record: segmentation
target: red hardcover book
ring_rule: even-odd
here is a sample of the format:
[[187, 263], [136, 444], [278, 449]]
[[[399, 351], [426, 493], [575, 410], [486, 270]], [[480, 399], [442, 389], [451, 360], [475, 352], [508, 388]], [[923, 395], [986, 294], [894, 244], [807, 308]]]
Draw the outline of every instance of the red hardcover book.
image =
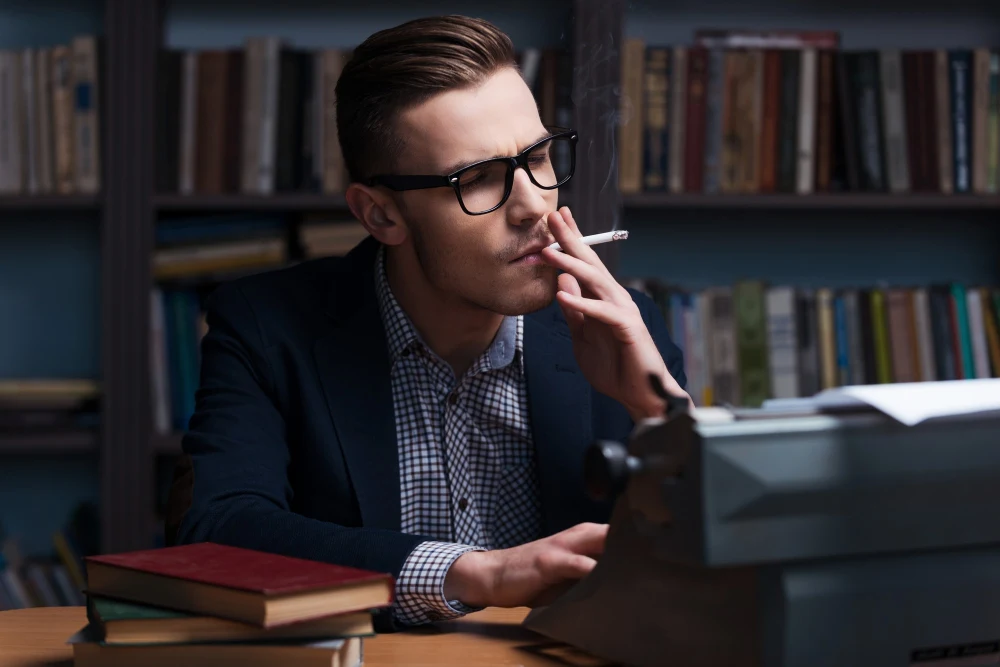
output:
[[386, 606], [392, 602], [394, 582], [389, 574], [211, 543], [196, 544], [87, 557], [88, 593], [235, 620], [267, 627]]
[[687, 121], [685, 144], [685, 184], [684, 191], [690, 193], [701, 193], [703, 189], [704, 155], [705, 147], [705, 124], [708, 53], [706, 49], [695, 47], [689, 50], [688, 60]]

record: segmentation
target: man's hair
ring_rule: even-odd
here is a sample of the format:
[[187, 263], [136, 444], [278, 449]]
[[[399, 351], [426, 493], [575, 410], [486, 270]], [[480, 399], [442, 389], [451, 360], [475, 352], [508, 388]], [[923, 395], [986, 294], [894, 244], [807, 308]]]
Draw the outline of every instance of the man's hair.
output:
[[494, 25], [481, 19], [450, 15], [416, 19], [374, 34], [357, 47], [344, 67], [336, 87], [336, 112], [338, 135], [347, 171], [352, 181], [360, 181], [378, 172], [391, 171], [395, 158], [405, 145], [396, 131], [396, 121], [400, 113], [442, 92], [475, 86], [503, 67], [518, 68], [511, 39]]

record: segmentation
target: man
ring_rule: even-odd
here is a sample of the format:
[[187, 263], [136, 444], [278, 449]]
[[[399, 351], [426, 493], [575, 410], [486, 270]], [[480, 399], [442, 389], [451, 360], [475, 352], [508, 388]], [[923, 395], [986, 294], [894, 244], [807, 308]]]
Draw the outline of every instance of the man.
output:
[[[345, 258], [321, 259], [226, 284], [210, 300], [198, 404], [183, 445], [190, 458], [190, 499], [176, 532], [178, 542], [213, 541], [392, 573], [397, 579], [394, 606], [378, 621], [382, 630], [460, 615], [483, 606], [516, 606], [542, 603], [591, 570], [603, 547], [610, 507], [587, 498], [581, 473], [584, 449], [597, 438], [626, 438], [636, 419], [661, 415], [664, 406], [647, 381], [652, 373], [674, 394], [683, 395], [682, 359], [651, 299], [619, 286], [581, 236], [569, 209], [556, 210], [558, 192], [575, 160], [575, 132], [542, 126], [534, 99], [518, 72], [509, 38], [486, 22], [458, 16], [414, 21], [374, 35], [357, 48], [336, 86], [339, 137], [351, 180], [346, 202], [371, 235]], [[545, 249], [556, 240], [565, 252]]]

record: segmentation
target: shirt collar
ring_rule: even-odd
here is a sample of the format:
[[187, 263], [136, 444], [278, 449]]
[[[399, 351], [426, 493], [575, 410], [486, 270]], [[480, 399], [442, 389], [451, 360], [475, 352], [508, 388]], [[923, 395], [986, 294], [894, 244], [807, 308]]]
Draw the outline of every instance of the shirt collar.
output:
[[[385, 249], [383, 245], [377, 250], [375, 271], [376, 291], [380, 313], [386, 333], [391, 366], [395, 366], [400, 357], [416, 345], [430, 351], [422, 340], [412, 323], [395, 298], [389, 285], [385, 269]], [[516, 360], [523, 371], [523, 316], [505, 316], [491, 345], [486, 351], [473, 365], [471, 372], [503, 368]]]

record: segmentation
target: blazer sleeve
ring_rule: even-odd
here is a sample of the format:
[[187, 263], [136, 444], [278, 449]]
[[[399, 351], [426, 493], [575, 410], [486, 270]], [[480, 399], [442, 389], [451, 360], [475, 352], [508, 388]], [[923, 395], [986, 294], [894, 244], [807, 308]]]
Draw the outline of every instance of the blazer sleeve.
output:
[[632, 288], [628, 288], [638, 306], [648, 329], [664, 360], [671, 375], [686, 392], [688, 390], [682, 350], [673, 340], [666, 325], [662, 312], [655, 302], [647, 295]]
[[209, 541], [390, 573], [397, 578], [408, 555], [425, 539], [389, 530], [340, 526], [300, 515], [290, 510], [291, 487], [286, 473], [291, 455], [285, 439], [286, 423], [271, 397], [271, 376], [263, 342], [251, 304], [235, 284], [217, 289], [205, 313], [209, 327], [202, 343], [201, 379], [196, 398], [196, 409], [183, 440], [183, 452], [189, 456], [193, 472], [190, 504], [177, 529], [177, 543]]

